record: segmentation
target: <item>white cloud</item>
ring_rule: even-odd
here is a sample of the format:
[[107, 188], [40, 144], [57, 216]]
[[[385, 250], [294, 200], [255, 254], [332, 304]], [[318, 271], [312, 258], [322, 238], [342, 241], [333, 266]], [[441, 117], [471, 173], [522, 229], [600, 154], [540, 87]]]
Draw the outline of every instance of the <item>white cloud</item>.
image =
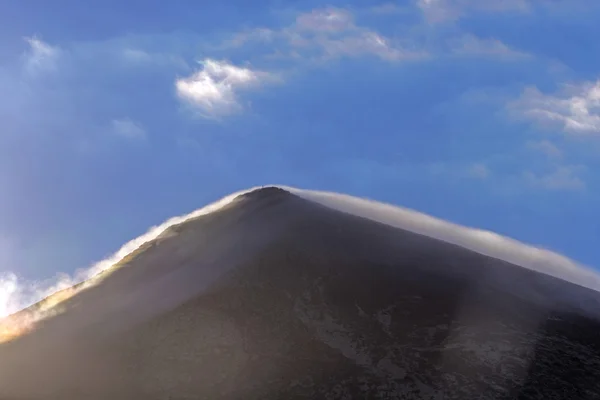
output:
[[581, 173], [585, 172], [585, 167], [578, 165], [564, 165], [556, 167], [555, 171], [545, 174], [536, 174], [529, 171], [525, 172], [524, 177], [531, 185], [550, 190], [580, 191], [586, 188], [586, 185], [584, 181], [580, 176]]
[[432, 23], [455, 20], [471, 12], [508, 12], [512, 11], [519, 12], [525, 12], [530, 9], [531, 5], [530, 0], [416, 0], [416, 4], [421, 10], [427, 20]]
[[28, 50], [25, 54], [25, 68], [28, 73], [32, 74], [36, 74], [44, 71], [53, 70], [57, 67], [57, 63], [60, 53], [60, 48], [52, 46], [36, 37], [29, 37], [25, 39], [30, 46]]
[[12, 273], [5, 273], [0, 275], [0, 318], [4, 317], [17, 310], [22, 305], [19, 303], [23, 296], [17, 277]]
[[206, 59], [201, 63], [203, 68], [186, 78], [176, 80], [176, 90], [179, 97], [199, 110], [203, 116], [217, 118], [231, 114], [241, 109], [238, 98], [239, 91], [271, 81], [275, 78], [273, 74], [236, 66], [225, 61]]
[[124, 138], [132, 140], [143, 140], [146, 136], [146, 132], [142, 125], [128, 118], [122, 119], [115, 119], [111, 121], [111, 125], [114, 132], [118, 135]]
[[455, 54], [464, 55], [477, 55], [504, 59], [509, 60], [522, 59], [530, 57], [527, 53], [521, 52], [511, 48], [498, 39], [483, 39], [469, 34], [450, 41], [451, 49]]
[[535, 87], [529, 87], [524, 90], [520, 98], [510, 103], [509, 108], [520, 116], [544, 126], [552, 127], [557, 126], [566, 133], [573, 134], [600, 134], [600, 80], [597, 81], [565, 86], [564, 90], [560, 93], [550, 95], [543, 93]]
[[531, 141], [527, 143], [527, 147], [531, 149], [539, 152], [545, 155], [549, 158], [555, 159], [559, 159], [563, 157], [563, 153], [556, 145], [551, 142], [547, 140], [542, 140], [540, 141]]

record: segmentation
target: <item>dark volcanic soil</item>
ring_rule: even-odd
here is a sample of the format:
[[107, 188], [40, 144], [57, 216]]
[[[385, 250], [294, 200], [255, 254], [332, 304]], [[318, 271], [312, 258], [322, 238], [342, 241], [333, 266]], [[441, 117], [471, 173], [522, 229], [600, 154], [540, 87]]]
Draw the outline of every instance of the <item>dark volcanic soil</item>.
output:
[[173, 227], [156, 240], [145, 245], [100, 284], [65, 302], [64, 313], [44, 321], [34, 333], [0, 346], [0, 400], [211, 399], [475, 399], [600, 399], [600, 322], [581, 313], [576, 306], [553, 301], [556, 291], [576, 294], [579, 299], [598, 301], [599, 293], [451, 245], [317, 205], [277, 188], [268, 188], [245, 194], [223, 209]]

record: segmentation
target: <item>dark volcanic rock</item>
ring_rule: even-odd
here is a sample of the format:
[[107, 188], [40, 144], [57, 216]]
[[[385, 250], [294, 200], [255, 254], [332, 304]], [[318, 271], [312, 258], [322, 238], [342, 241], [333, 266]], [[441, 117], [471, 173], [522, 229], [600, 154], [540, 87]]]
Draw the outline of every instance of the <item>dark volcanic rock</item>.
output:
[[599, 300], [596, 292], [439, 241], [317, 205], [277, 188], [267, 188], [243, 195], [223, 209], [173, 227], [127, 259], [125, 264], [99, 284], [66, 301], [63, 313], [45, 321], [32, 334], [0, 346], [0, 399], [289, 399], [312, 398], [335, 399], [600, 399], [600, 323], [570, 303], [557, 302], [552, 294], [557, 291], [576, 293], [578, 298]]

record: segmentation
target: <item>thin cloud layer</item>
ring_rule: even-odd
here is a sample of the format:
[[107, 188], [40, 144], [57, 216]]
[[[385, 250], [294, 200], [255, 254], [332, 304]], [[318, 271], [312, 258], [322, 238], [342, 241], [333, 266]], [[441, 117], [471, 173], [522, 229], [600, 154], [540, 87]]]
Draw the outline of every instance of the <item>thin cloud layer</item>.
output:
[[485, 163], [479, 162], [464, 164], [437, 162], [426, 167], [427, 172], [434, 176], [438, 176], [447, 179], [470, 179], [485, 180], [490, 177], [492, 173], [489, 167]]
[[524, 12], [529, 10], [531, 6], [530, 0], [504, 0], [500, 1], [494, 0], [416, 0], [416, 4], [421, 10], [426, 19], [432, 23], [456, 20], [470, 13], [475, 12]]
[[468, 167], [467, 172], [468, 175], [474, 178], [481, 179], [485, 179], [489, 177], [491, 172], [490, 171], [489, 167], [484, 164], [480, 163], [475, 163]]
[[146, 136], [146, 132], [141, 124], [132, 120], [128, 118], [122, 119], [115, 119], [111, 121], [111, 125], [114, 132], [119, 136], [129, 140], [143, 140]]
[[313, 32], [325, 32], [332, 33], [343, 32], [357, 29], [355, 24], [353, 15], [347, 10], [336, 8], [327, 8], [325, 9], [317, 9], [310, 12], [299, 15], [296, 19], [296, 28], [299, 32], [303, 30]]
[[591, 135], [600, 135], [600, 80], [593, 82], [586, 82], [574, 85], [567, 85], [562, 92], [554, 94], [545, 94], [535, 87], [529, 87], [525, 89], [519, 99], [509, 104], [510, 108], [524, 118], [544, 127], [556, 127], [568, 134]]
[[239, 101], [238, 94], [242, 90], [257, 86], [270, 80], [273, 76], [269, 73], [236, 66], [225, 61], [219, 61], [211, 59], [205, 59], [201, 64], [203, 68], [188, 77], [179, 79], [175, 83], [177, 94], [181, 99], [196, 108], [203, 116], [216, 118], [225, 116], [239, 111], [242, 107]]
[[488, 39], [484, 39], [470, 34], [466, 34], [450, 42], [452, 52], [459, 55], [471, 55], [497, 58], [507, 60], [520, 60], [531, 57], [528, 54], [514, 49], [497, 39], [492, 38]]
[[585, 181], [579, 176], [586, 171], [586, 167], [579, 165], [559, 165], [551, 172], [543, 174], [536, 174], [527, 170], [524, 174], [525, 179], [533, 186], [550, 190], [563, 191], [577, 191], [584, 190], [586, 187]]
[[547, 157], [551, 159], [560, 159], [563, 157], [563, 153], [561, 149], [560, 149], [554, 144], [548, 140], [543, 140], [539, 141], [531, 141], [527, 143], [527, 147], [535, 151], [539, 152], [543, 154]]
[[25, 60], [24, 67], [27, 72], [33, 75], [46, 71], [53, 70], [57, 67], [57, 62], [60, 54], [60, 50], [58, 47], [54, 47], [34, 36], [26, 38], [25, 39], [29, 46], [28, 51], [24, 54]]

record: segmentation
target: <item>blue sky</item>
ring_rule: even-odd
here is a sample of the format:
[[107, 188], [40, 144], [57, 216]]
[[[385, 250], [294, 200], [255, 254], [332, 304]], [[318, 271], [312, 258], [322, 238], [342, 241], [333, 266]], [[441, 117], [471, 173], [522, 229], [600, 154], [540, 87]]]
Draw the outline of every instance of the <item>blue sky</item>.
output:
[[27, 280], [45, 279], [60, 271], [70, 273], [104, 258], [129, 240], [171, 216], [183, 214], [242, 188], [271, 183], [342, 192], [407, 206], [461, 224], [486, 229], [560, 252], [582, 263], [600, 267], [600, 76], [600, 3], [593, 0], [548, 1], [544, 0], [423, 0], [392, 3], [291, 1], [219, 2], [106, 1], [41, 1], [0, 3], [0, 273], [13, 272]]

